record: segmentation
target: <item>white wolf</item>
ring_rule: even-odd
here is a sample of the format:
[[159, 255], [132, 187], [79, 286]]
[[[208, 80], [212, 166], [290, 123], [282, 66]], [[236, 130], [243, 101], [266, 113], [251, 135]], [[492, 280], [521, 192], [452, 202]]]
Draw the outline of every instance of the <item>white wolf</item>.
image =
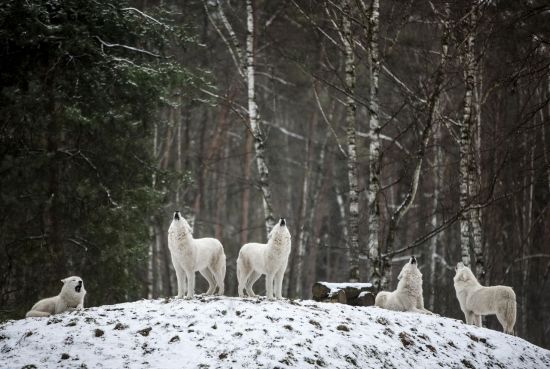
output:
[[86, 291], [84, 288], [83, 282], [81, 278], [77, 276], [73, 276], [61, 280], [63, 286], [59, 295], [52, 297], [40, 300], [26, 313], [26, 317], [46, 317], [55, 314], [61, 313], [65, 311], [83, 308], [83, 304]]
[[512, 334], [516, 319], [516, 296], [512, 288], [507, 286], [497, 286], [485, 287], [480, 284], [470, 269], [461, 263], [457, 263], [456, 272], [454, 279], [454, 285], [457, 297], [459, 301], [461, 309], [465, 315], [466, 324], [472, 324], [481, 327], [481, 315], [496, 314], [498, 320], [501, 324], [505, 333]]
[[282, 298], [282, 283], [288, 260], [291, 249], [291, 237], [287, 227], [285, 219], [281, 218], [278, 224], [275, 225], [269, 235], [267, 244], [257, 243], [247, 243], [241, 247], [237, 261], [238, 292], [240, 297], [244, 296], [243, 290], [246, 289], [248, 296], [252, 297], [256, 296], [252, 289], [253, 284], [259, 279], [262, 274], [266, 274], [266, 294], [268, 299], [278, 298]]
[[195, 272], [198, 271], [203, 275], [210, 285], [206, 294], [210, 295], [214, 293], [217, 286], [219, 295], [224, 295], [224, 281], [226, 270], [226, 258], [223, 247], [219, 240], [212, 238], [207, 238], [193, 239], [192, 230], [186, 220], [181, 216], [179, 211], [176, 211], [168, 231], [168, 244], [176, 274], [178, 286], [178, 297], [182, 298], [186, 293], [188, 298], [194, 297], [195, 279]]
[[392, 292], [382, 291], [378, 293], [375, 299], [375, 306], [390, 310], [415, 312], [427, 314], [432, 314], [430, 311], [424, 308], [422, 281], [422, 275], [417, 266], [416, 258], [412, 256], [407, 264], [404, 265], [398, 277], [399, 282], [396, 290]]

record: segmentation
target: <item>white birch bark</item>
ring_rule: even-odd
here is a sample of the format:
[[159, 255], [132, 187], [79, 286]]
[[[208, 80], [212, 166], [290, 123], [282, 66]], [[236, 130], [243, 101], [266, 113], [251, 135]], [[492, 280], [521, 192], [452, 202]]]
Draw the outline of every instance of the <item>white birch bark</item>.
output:
[[353, 46], [353, 37], [350, 18], [351, 14], [351, 0], [343, 0], [342, 4], [343, 12], [343, 35], [342, 40], [344, 44], [344, 55], [346, 95], [346, 125], [347, 147], [347, 168], [349, 188], [348, 227], [348, 233], [347, 246], [349, 249], [349, 280], [353, 282], [360, 281], [359, 270], [359, 204], [357, 162], [356, 141], [356, 107], [354, 96], [356, 79], [355, 70], [355, 64]]
[[259, 177], [259, 186], [262, 194], [262, 198], [266, 231], [266, 236], [270, 232], [275, 222], [272, 207], [272, 196], [269, 184], [269, 172], [265, 157], [265, 138], [261, 128], [256, 100], [255, 79], [255, 43], [254, 0], [247, 0], [246, 4], [247, 12], [247, 27], [246, 50], [246, 67], [248, 99], [248, 108], [250, 129], [253, 136], [256, 161]]
[[[340, 214], [341, 222], [344, 240], [346, 240], [346, 243], [349, 238], [348, 233], [348, 228], [349, 227], [345, 226], [346, 220], [346, 212], [345, 203], [342, 194], [339, 190], [338, 188], [335, 188], [336, 195], [336, 199], [338, 206], [338, 207]], [[350, 250], [347, 246], [345, 250], [346, 252], [346, 257], [348, 261], [350, 258]]]
[[472, 136], [474, 132], [473, 99], [475, 84], [475, 63], [474, 50], [475, 36], [474, 32], [475, 18], [474, 4], [469, 11], [466, 28], [467, 38], [465, 44], [464, 57], [465, 69], [464, 73], [465, 85], [463, 116], [460, 128], [460, 154], [459, 175], [460, 191], [459, 200], [461, 212], [460, 219], [460, 236], [461, 258], [464, 265], [471, 266], [471, 260], [470, 252], [472, 248], [473, 229], [474, 224], [472, 221], [475, 214], [470, 208], [472, 207], [472, 184], [475, 179], [471, 177], [475, 172], [475, 167], [473, 162], [472, 147]]
[[[473, 104], [475, 113], [474, 132], [475, 136], [473, 140], [475, 144], [475, 150], [472, 155], [472, 163], [469, 167], [469, 195], [470, 199], [476, 199], [476, 206], [479, 201], [479, 197], [481, 186], [482, 175], [481, 166], [481, 123], [481, 107], [482, 85], [482, 73], [479, 63], [474, 62], [474, 99]], [[472, 244], [474, 253], [475, 269], [478, 280], [482, 283], [484, 283], [485, 269], [482, 228], [482, 210], [478, 205], [472, 209], [470, 221], [472, 234]], [[470, 32], [474, 33], [478, 17], [478, 8], [472, 8]], [[471, 49], [474, 58], [475, 56], [475, 48]]]
[[380, 190], [380, 182], [381, 160], [380, 150], [381, 146], [379, 114], [378, 91], [380, 70], [379, 49], [378, 39], [379, 29], [379, 0], [373, 0], [369, 20], [369, 34], [368, 45], [370, 77], [369, 106], [369, 133], [370, 137], [369, 144], [369, 183], [367, 189], [368, 221], [368, 255], [370, 262], [371, 274], [370, 279], [374, 286], [380, 287], [381, 273], [382, 262], [380, 258], [379, 236], [380, 216], [378, 197]]
[[[255, 159], [259, 177], [259, 186], [262, 196], [262, 202], [265, 224], [267, 235], [272, 228], [275, 222], [272, 207], [272, 195], [269, 183], [269, 172], [265, 157], [265, 138], [261, 126], [260, 117], [256, 100], [255, 67], [255, 4], [254, 0], [246, 0], [247, 22], [246, 49], [243, 54], [241, 45], [235, 32], [223, 10], [222, 2], [216, 1], [214, 5], [217, 11], [217, 16], [222, 25], [219, 26], [213, 16], [209, 11], [209, 4], [205, 1], [204, 3], [205, 9], [212, 25], [226, 46], [240, 75], [244, 78], [247, 85], [248, 115], [249, 119], [249, 128], [253, 138], [254, 146]], [[227, 37], [222, 30], [222, 26], [227, 34]]]

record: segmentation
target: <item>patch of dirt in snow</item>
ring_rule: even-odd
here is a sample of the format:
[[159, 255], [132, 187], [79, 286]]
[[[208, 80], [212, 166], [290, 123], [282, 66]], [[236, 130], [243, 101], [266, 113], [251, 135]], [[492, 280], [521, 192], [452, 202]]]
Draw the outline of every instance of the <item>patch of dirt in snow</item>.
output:
[[360, 307], [295, 300], [271, 301], [263, 299], [200, 296], [194, 300], [172, 299], [146, 300], [65, 313], [47, 319], [31, 318], [0, 324], [0, 368], [212, 368], [363, 368], [368, 367], [391, 368], [418, 367], [465, 368], [537, 368], [550, 367], [550, 352], [518, 338], [498, 332], [466, 325], [457, 320], [419, 314], [391, 312], [373, 307]]

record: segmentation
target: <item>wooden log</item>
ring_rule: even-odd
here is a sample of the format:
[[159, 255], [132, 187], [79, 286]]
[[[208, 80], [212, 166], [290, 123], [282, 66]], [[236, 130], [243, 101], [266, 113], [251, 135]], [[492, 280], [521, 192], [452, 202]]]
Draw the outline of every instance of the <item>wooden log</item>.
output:
[[337, 294], [336, 294], [338, 302], [343, 304], [347, 304], [348, 303], [348, 299], [345, 288], [340, 290], [338, 290]]
[[315, 301], [325, 301], [338, 302], [353, 305], [358, 305], [357, 299], [362, 292], [373, 292], [373, 286], [368, 283], [340, 283], [316, 282], [312, 287], [312, 296]]
[[330, 288], [323, 284], [318, 282], [316, 282], [312, 287], [312, 296], [315, 301], [322, 301], [326, 300], [329, 296], [330, 290], [331, 292]]
[[356, 300], [356, 306], [373, 306], [375, 301], [375, 295], [371, 292], [364, 292], [360, 294]]

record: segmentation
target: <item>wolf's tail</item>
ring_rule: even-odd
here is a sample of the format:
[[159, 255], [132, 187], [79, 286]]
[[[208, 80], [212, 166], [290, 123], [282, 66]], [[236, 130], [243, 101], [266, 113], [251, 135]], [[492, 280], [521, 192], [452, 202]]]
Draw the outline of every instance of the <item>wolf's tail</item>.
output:
[[504, 313], [505, 317], [506, 327], [504, 327], [504, 331], [509, 334], [514, 335], [514, 326], [516, 321], [517, 307], [516, 301], [515, 298], [508, 298], [505, 303], [505, 311]]

